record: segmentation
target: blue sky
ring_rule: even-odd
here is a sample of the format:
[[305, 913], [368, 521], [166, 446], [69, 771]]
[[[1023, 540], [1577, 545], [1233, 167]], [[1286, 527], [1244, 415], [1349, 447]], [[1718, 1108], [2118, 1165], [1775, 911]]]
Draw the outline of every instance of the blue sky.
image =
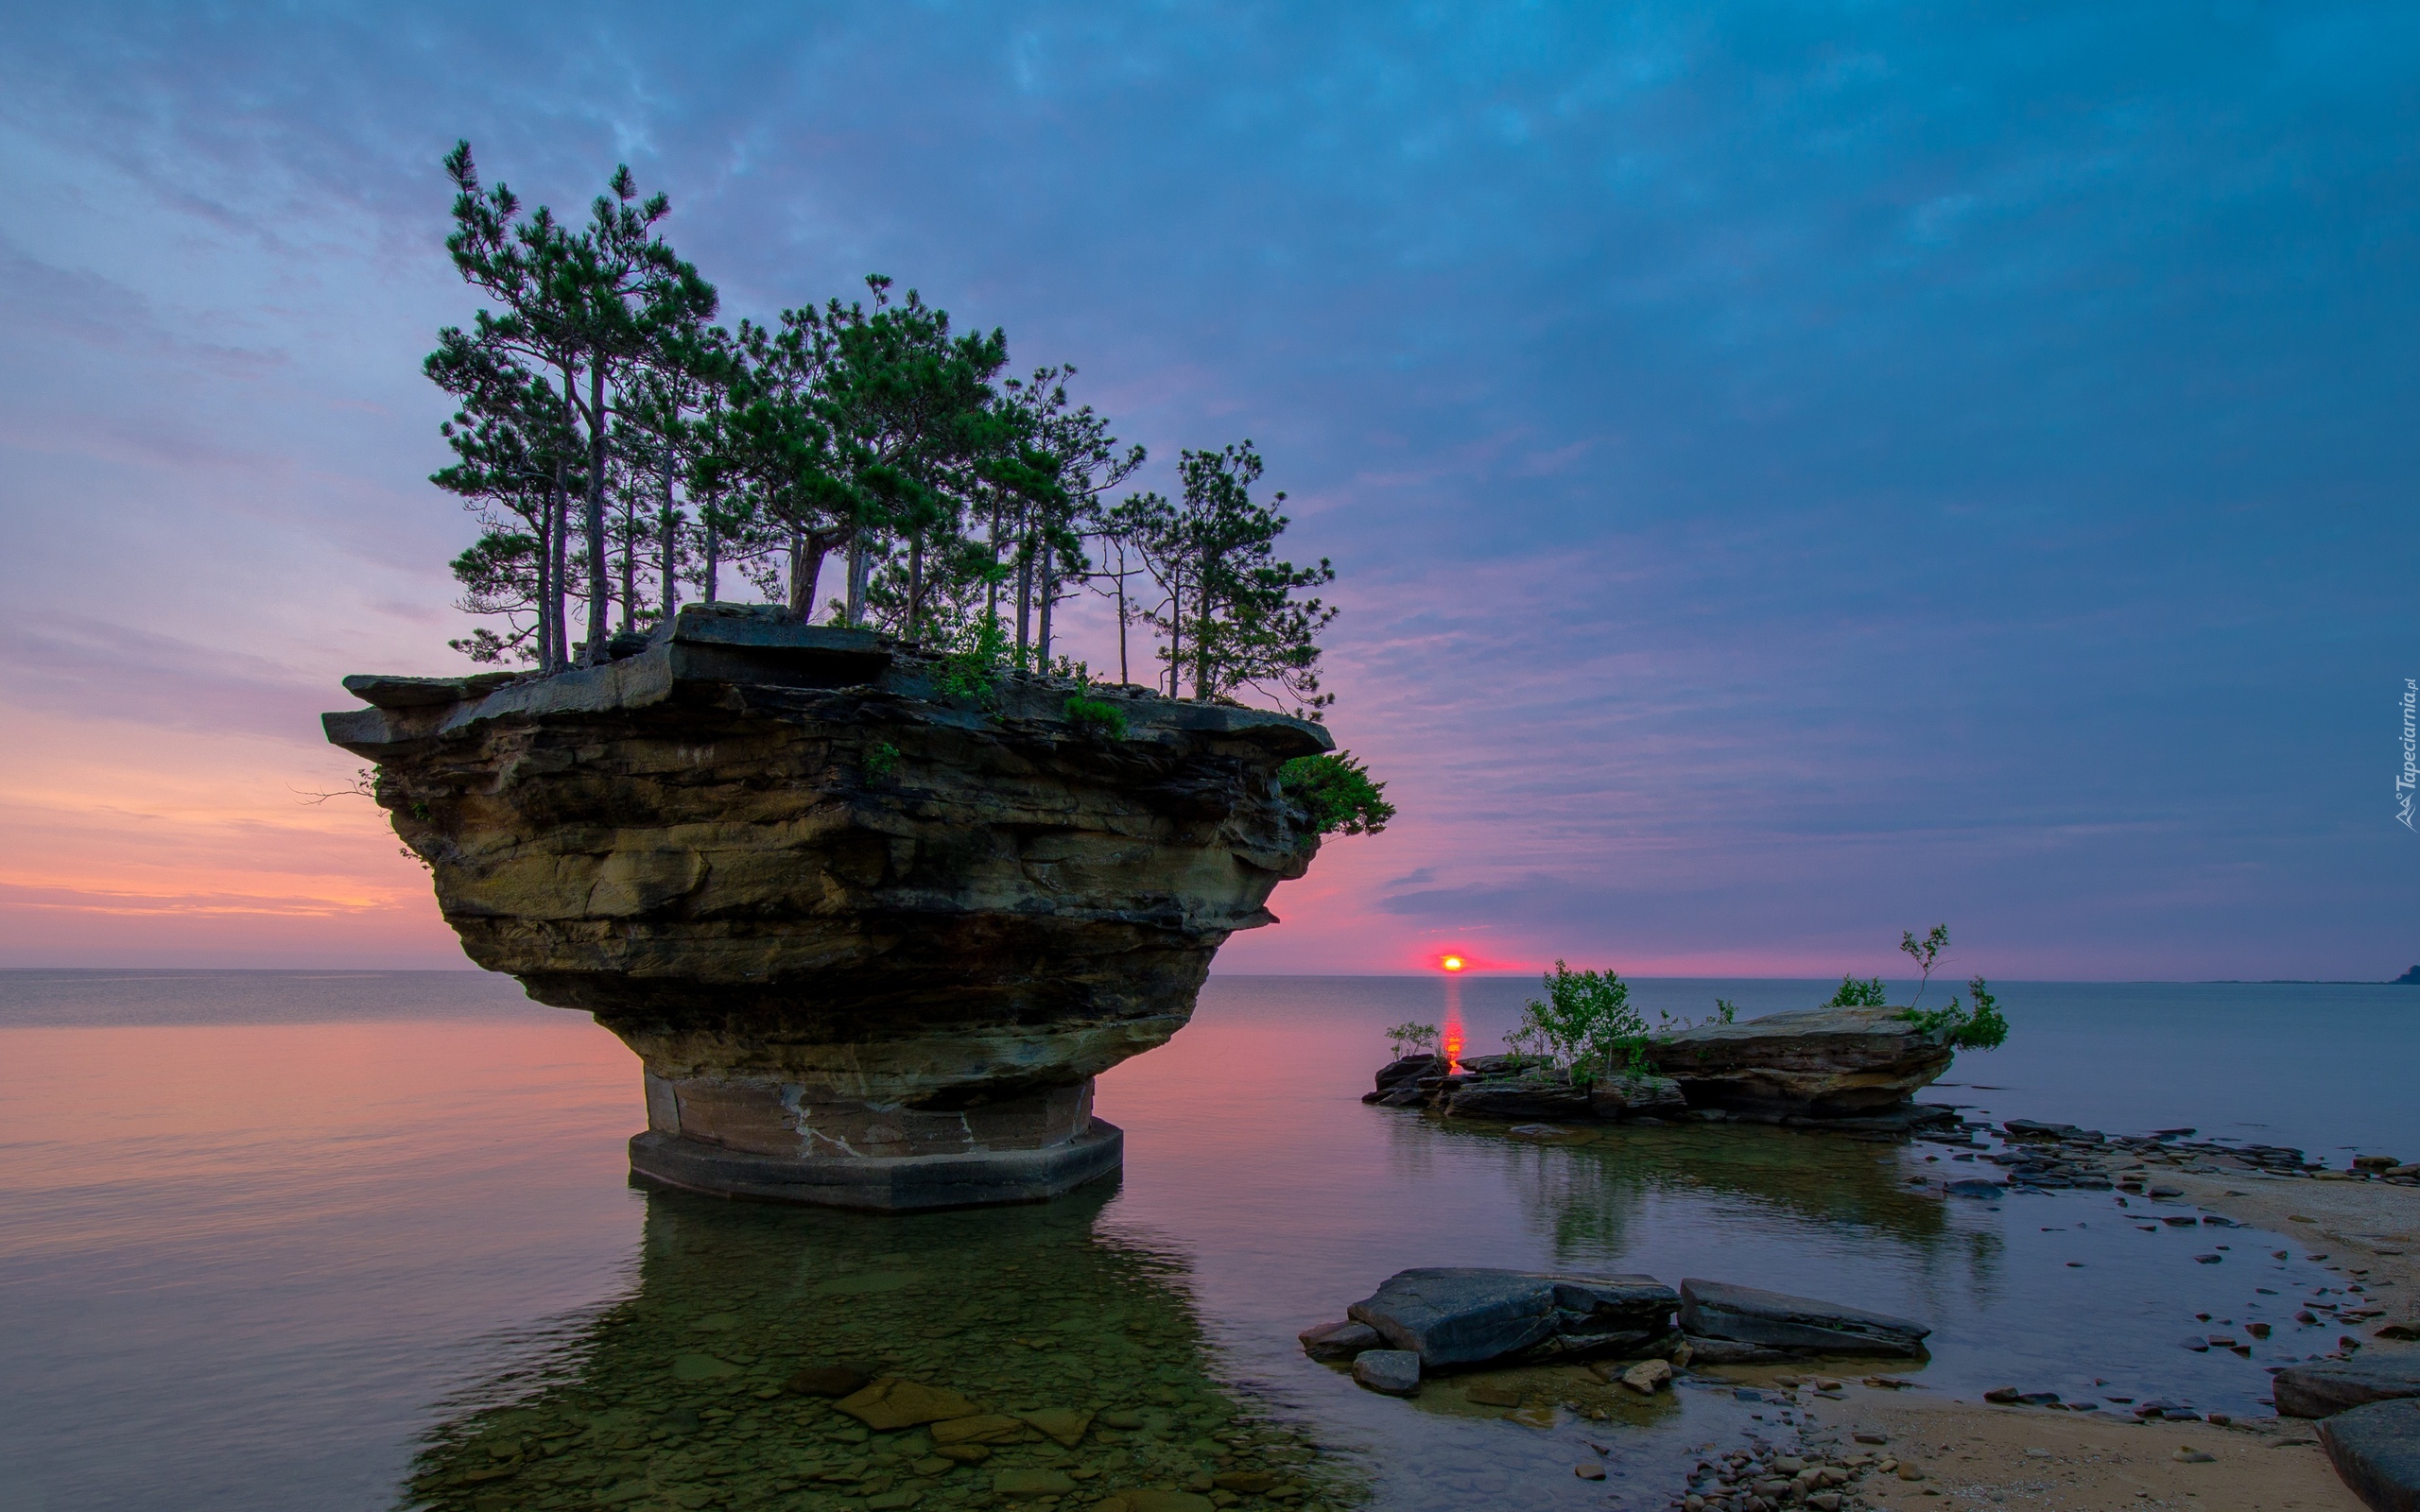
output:
[[1512, 968], [1560, 956], [1637, 971], [1881, 971], [1900, 929], [1949, 920], [1967, 968], [2010, 976], [2386, 976], [2420, 959], [2420, 839], [2393, 820], [2402, 679], [2420, 675], [2414, 435], [2420, 11], [2309, 4], [2288, 7], [736, 7], [714, 20], [657, 8], [15, 8], [0, 25], [0, 579], [26, 627], [0, 683], [0, 961], [447, 962], [458, 959], [418, 881], [366, 814], [292, 800], [344, 771], [314, 726], [344, 671], [448, 666], [448, 557], [469, 539], [456, 505], [426, 485], [445, 405], [416, 371], [436, 330], [474, 308], [444, 262], [441, 154], [458, 135], [527, 198], [579, 208], [619, 161], [674, 198], [670, 233], [744, 315], [842, 293], [877, 269], [1010, 340], [1018, 362], [1075, 361], [1081, 393], [1155, 454], [1252, 437], [1294, 507], [1299, 551], [1340, 566], [1332, 722], [1406, 811], [1385, 836], [1337, 843], [1220, 961], [1234, 970], [1405, 970], [1446, 947]]

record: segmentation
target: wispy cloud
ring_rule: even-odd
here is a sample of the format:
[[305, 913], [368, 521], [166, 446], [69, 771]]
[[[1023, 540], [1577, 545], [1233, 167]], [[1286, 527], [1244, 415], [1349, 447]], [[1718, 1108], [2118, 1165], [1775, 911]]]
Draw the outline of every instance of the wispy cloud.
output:
[[[1405, 808], [1385, 836], [1336, 844], [1228, 958], [1300, 969], [1409, 962], [1449, 920], [1517, 953], [1827, 963], [1853, 942], [1952, 908], [2015, 957], [2096, 970], [2256, 975], [2401, 970], [2420, 878], [2383, 830], [2380, 688], [2408, 674], [2420, 546], [2408, 527], [2420, 169], [2411, 155], [2420, 16], [2355, 3], [2174, 16], [2104, 8], [1829, 12], [1760, 4], [1242, 9], [1189, 4], [986, 11], [741, 8], [678, 29], [634, 6], [287, 12], [103, 5], [19, 17], [0, 56], [0, 180], [15, 211], [0, 256], [0, 580], [22, 627], [0, 678], [9, 718], [106, 731], [133, 785], [169, 787], [197, 745], [267, 734], [300, 767], [340, 670], [443, 667], [460, 511], [425, 486], [444, 405], [416, 374], [434, 330], [475, 307], [443, 263], [441, 151], [467, 134], [491, 177], [576, 212], [619, 160], [674, 197], [672, 232], [741, 313], [763, 315], [891, 272], [975, 324], [1006, 326], [1020, 363], [1069, 359], [1166, 483], [1176, 450], [1253, 436], [1293, 497], [1297, 551], [1340, 564], [1336, 725]], [[76, 872], [81, 839], [23, 829], [64, 886], [154, 888]], [[262, 869], [358, 840], [268, 825]], [[202, 822], [127, 817], [77, 792], [98, 834]], [[1105, 620], [1076, 614], [1079, 654], [1115, 660]], [[320, 885], [262, 881], [262, 898], [320, 898]]]

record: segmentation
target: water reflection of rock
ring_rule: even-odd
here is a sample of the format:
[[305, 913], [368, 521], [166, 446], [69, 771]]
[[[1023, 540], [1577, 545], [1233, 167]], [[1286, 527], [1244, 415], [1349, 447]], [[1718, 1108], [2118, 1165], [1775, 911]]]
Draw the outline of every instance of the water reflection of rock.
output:
[[[1064, 1496], [1088, 1503], [1125, 1489], [1185, 1491], [1167, 1506], [1270, 1508], [1324, 1508], [1358, 1499], [1342, 1469], [1316, 1456], [1305, 1435], [1215, 1381], [1181, 1261], [1096, 1232], [1106, 1194], [1027, 1208], [888, 1219], [650, 1194], [637, 1292], [561, 1338], [534, 1369], [524, 1363], [450, 1401], [413, 1465], [404, 1505], [442, 1509], [614, 1508], [633, 1512], [716, 1507], [931, 1512]], [[955, 1391], [994, 1414], [1066, 1410], [1094, 1417], [1071, 1445], [1025, 1430], [972, 1464], [937, 1456], [929, 1429], [873, 1434], [822, 1399], [786, 1392], [782, 1383], [804, 1366], [838, 1363]]]
[[1516, 1195], [1531, 1228], [1548, 1237], [1558, 1261], [1579, 1264], [1631, 1251], [1642, 1237], [1649, 1204], [1677, 1197], [1706, 1203], [1753, 1203], [1766, 1215], [1900, 1245], [1922, 1265], [1962, 1259], [1973, 1283], [1988, 1286], [1996, 1271], [2001, 1246], [1998, 1235], [1956, 1225], [1942, 1198], [1908, 1187], [1898, 1145], [1755, 1125], [1572, 1130], [1560, 1142], [1517, 1138], [1497, 1125], [1402, 1119], [1395, 1138], [1403, 1142], [1466, 1141], [1491, 1149], [1502, 1162], [1504, 1186]]

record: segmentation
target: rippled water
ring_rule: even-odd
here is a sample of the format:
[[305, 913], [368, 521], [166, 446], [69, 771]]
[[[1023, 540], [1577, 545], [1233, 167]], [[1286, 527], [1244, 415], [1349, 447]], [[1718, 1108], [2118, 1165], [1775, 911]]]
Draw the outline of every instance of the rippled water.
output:
[[[1932, 1359], [1900, 1376], [1967, 1392], [1991, 1384], [2187, 1397], [2203, 1407], [2254, 1411], [2266, 1363], [2327, 1346], [2284, 1321], [2324, 1272], [2256, 1232], [2138, 1228], [2111, 1193], [1945, 1203], [1907, 1184], [1957, 1167], [1951, 1150], [1745, 1126], [1631, 1129], [1547, 1147], [1357, 1103], [1391, 1022], [1451, 1016], [1483, 1050], [1515, 1013], [1525, 983], [1217, 978], [1178, 1040], [1103, 1077], [1099, 1109], [1129, 1131], [1124, 1178], [1040, 1208], [892, 1219], [751, 1207], [629, 1189], [622, 1144], [640, 1119], [635, 1061], [603, 1030], [477, 974], [0, 972], [0, 1326], [11, 1365], [0, 1378], [0, 1504], [12, 1508], [520, 1507], [963, 1507], [1046, 1503], [991, 1491], [996, 1470], [1068, 1476], [1070, 1508], [1108, 1489], [1258, 1470], [1241, 1507], [1660, 1502], [1693, 1448], [1796, 1413], [1704, 1388], [1632, 1402], [1575, 1370], [1532, 1373], [1518, 1384], [1561, 1410], [1532, 1428], [1441, 1383], [1409, 1403], [1372, 1396], [1301, 1355], [1292, 1339], [1406, 1265], [1470, 1263], [1700, 1276], [1789, 1289], [1930, 1321]], [[2385, 988], [2062, 986], [2008, 988], [2016, 1039], [1996, 1057], [1963, 1057], [1939, 1098], [2123, 1130], [2185, 1124], [2261, 1142], [2420, 1150], [2399, 1071], [2420, 1047], [2420, 990]], [[999, 1411], [1051, 1407], [1099, 1415], [1072, 1448], [1032, 1435], [970, 1469], [937, 1465], [928, 1434], [872, 1435], [777, 1383], [802, 1364], [849, 1362], [955, 1390]], [[1813, 983], [1642, 983], [1647, 1005], [1703, 1014], [1719, 991], [1752, 1014], [1812, 1002]], [[2179, 1349], [2200, 1314], [2284, 1325], [2251, 1360]], [[1613, 1452], [1605, 1486], [1572, 1476], [1591, 1439]]]

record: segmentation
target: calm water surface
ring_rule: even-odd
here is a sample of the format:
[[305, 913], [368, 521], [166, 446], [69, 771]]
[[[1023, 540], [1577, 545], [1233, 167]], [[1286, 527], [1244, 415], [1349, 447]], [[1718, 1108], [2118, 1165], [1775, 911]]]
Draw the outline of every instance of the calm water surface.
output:
[[[1300, 1355], [1292, 1337], [1409, 1264], [1488, 1264], [1707, 1277], [1796, 1290], [1932, 1322], [1927, 1385], [2150, 1392], [2249, 1412], [2275, 1359], [2327, 1347], [2286, 1325], [2253, 1361], [2179, 1350], [2198, 1314], [2283, 1321], [2325, 1272], [2254, 1231], [2139, 1230], [2107, 1193], [1946, 1203], [1907, 1186], [1951, 1152], [1754, 1127], [1630, 1129], [1583, 1145], [1542, 1147], [1357, 1103], [1392, 1022], [1451, 1022], [1472, 1053], [1494, 1048], [1530, 986], [1504, 980], [1215, 978], [1192, 1028], [1101, 1079], [1099, 1109], [1129, 1131], [1124, 1178], [1037, 1208], [891, 1220], [732, 1205], [629, 1189], [622, 1144], [640, 1118], [635, 1060], [584, 1017], [527, 1004], [510, 983], [470, 973], [137, 973], [0, 971], [0, 1507], [834, 1507], [910, 1497], [923, 1512], [987, 1504], [993, 1469], [1079, 1473], [1084, 1489], [1175, 1482], [1216, 1452], [1276, 1475], [1294, 1504], [1440, 1508], [1512, 1495], [1537, 1505], [1656, 1504], [1694, 1449], [1783, 1415], [1707, 1389], [1626, 1403], [1568, 1378], [1531, 1383], [1616, 1419], [1527, 1428], [1437, 1386], [1411, 1404], [1373, 1397]], [[2399, 1074], [2420, 1049], [2420, 991], [2389, 988], [2014, 985], [2001, 992], [2015, 1032], [2005, 1051], [1962, 1058], [1934, 1098], [2121, 1131], [2173, 1125], [2329, 1153], [2420, 1151], [2420, 1120]], [[1078, 1445], [1005, 1448], [980, 1471], [939, 1471], [925, 1435], [869, 1435], [771, 1386], [802, 1363], [855, 1362], [959, 1390], [991, 1406], [1116, 1413]], [[1720, 994], [1753, 1015], [1819, 1001], [1820, 983], [1658, 981], [1637, 987], [1647, 1009], [1702, 1016]], [[1615, 1450], [1608, 1486], [1573, 1478], [1587, 1437]]]

